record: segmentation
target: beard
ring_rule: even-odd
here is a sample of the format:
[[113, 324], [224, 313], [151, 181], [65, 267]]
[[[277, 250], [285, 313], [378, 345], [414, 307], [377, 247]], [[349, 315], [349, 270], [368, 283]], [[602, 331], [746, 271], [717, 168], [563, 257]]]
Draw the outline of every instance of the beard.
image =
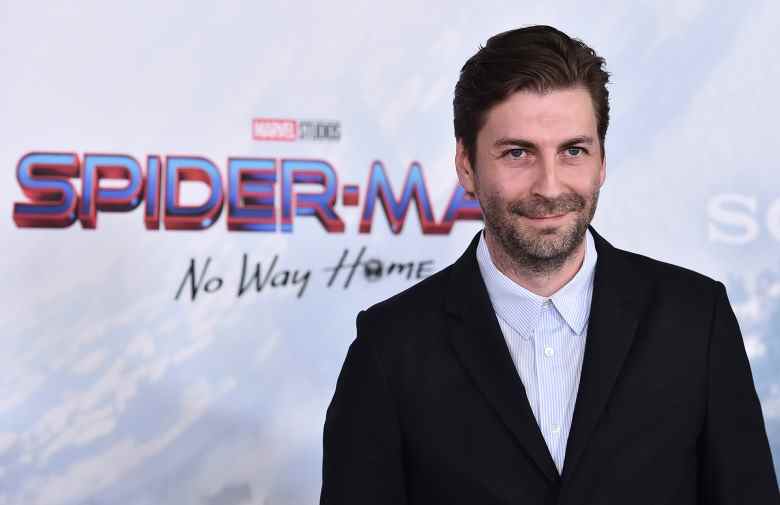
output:
[[[585, 196], [575, 193], [568, 193], [554, 199], [537, 196], [510, 202], [503, 202], [494, 195], [484, 195], [480, 200], [486, 228], [502, 250], [500, 252], [516, 269], [529, 271], [536, 275], [548, 274], [561, 268], [574, 252], [583, 239], [596, 210], [599, 193], [597, 188], [592, 194]], [[518, 220], [515, 216], [538, 217], [564, 214], [569, 212], [573, 213], [576, 219], [561, 224], [542, 226], [526, 225]]]

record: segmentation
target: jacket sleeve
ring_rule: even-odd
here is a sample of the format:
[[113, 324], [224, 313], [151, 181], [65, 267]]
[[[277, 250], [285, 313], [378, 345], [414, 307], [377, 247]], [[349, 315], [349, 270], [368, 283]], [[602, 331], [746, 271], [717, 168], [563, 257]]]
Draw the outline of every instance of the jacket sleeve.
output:
[[367, 334], [365, 312], [361, 312], [357, 319], [357, 337], [350, 346], [336, 385], [335, 393], [327, 410], [324, 428], [323, 459], [323, 478], [320, 500], [320, 505], [406, 505], [406, 496], [402, 458], [401, 434], [395, 402], [380, 364], [371, 345], [372, 335]]
[[708, 354], [708, 383], [706, 416], [700, 445], [701, 467], [702, 503], [710, 505], [780, 505], [780, 495], [759, 400], [756, 391], [742, 336], [734, 313], [729, 303], [724, 285], [716, 281], [715, 290], [715, 300]]

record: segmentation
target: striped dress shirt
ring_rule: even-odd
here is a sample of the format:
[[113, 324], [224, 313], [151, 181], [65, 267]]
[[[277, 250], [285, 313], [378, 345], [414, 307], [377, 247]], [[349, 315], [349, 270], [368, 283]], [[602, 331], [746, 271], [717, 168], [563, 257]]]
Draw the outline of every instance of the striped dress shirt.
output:
[[563, 467], [567, 441], [580, 380], [593, 287], [593, 279], [597, 255], [592, 235], [588, 229], [586, 233], [586, 250], [583, 263], [573, 278], [550, 297], [542, 297], [517, 284], [498, 270], [492, 261], [482, 232], [477, 251], [478, 264], [500, 327], [513, 361], [524, 386], [532, 411], [559, 473]]

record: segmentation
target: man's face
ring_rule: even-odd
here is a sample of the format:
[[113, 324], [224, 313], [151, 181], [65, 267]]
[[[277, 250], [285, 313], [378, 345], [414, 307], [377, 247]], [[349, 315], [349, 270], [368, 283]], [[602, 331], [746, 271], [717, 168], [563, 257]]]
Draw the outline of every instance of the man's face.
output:
[[478, 132], [474, 167], [470, 162], [462, 144], [458, 142], [456, 164], [461, 185], [478, 198], [482, 208], [487, 234], [513, 261], [541, 272], [560, 266], [580, 244], [595, 212], [599, 191], [605, 179], [605, 164], [601, 154], [594, 108], [589, 93], [584, 88], [574, 87], [541, 94], [531, 91], [516, 92], [489, 110], [483, 128]]

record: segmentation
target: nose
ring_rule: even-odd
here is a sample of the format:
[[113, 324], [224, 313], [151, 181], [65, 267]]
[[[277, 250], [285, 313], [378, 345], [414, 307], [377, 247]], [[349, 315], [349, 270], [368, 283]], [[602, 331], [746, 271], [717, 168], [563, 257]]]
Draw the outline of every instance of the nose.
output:
[[555, 160], [555, 157], [543, 156], [537, 164], [535, 176], [533, 183], [530, 189], [532, 194], [536, 194], [549, 199], [556, 198], [564, 192], [563, 185], [560, 179], [560, 172]]

